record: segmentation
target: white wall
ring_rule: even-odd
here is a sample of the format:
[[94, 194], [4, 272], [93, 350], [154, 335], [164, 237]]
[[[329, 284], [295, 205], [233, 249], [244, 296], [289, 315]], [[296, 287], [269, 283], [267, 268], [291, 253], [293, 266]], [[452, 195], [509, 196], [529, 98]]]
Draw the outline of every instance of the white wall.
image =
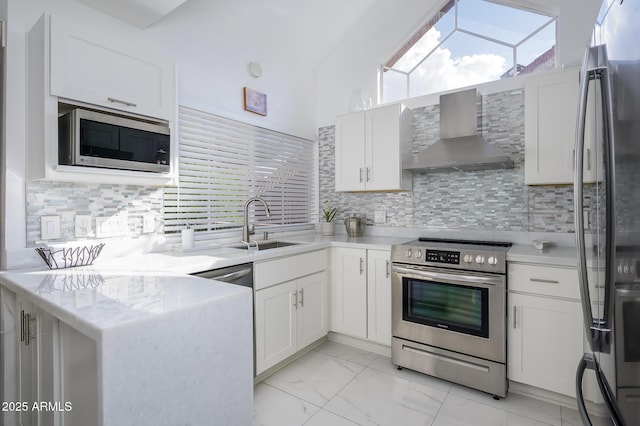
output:
[[[317, 71], [318, 127], [335, 124], [335, 116], [347, 113], [350, 98], [355, 90], [363, 90], [367, 96], [372, 98], [375, 106], [377, 93], [377, 71], [379, 66], [390, 58], [435, 12], [427, 2], [416, 0], [397, 0], [393, 2], [377, 2], [339, 47], [322, 65]], [[571, 66], [580, 65], [585, 48], [588, 41], [602, 0], [565, 0], [561, 5], [557, 23], [557, 66]], [[505, 83], [498, 82], [479, 86], [481, 90], [507, 90], [515, 83], [522, 87], [523, 79], [515, 82]], [[422, 106], [438, 103], [438, 96], [426, 96], [406, 102], [414, 106]]]
[[[259, 126], [315, 140], [317, 132], [315, 103], [315, 77], [311, 70], [301, 69], [293, 62], [287, 61], [287, 51], [277, 57], [254, 51], [250, 45], [236, 45], [233, 38], [221, 32], [225, 25], [217, 25], [216, 20], [227, 20], [227, 16], [215, 16], [211, 23], [210, 42], [207, 48], [200, 35], [189, 32], [189, 22], [181, 18], [180, 9], [143, 31], [72, 0], [5, 0], [8, 4], [8, 40], [7, 55], [6, 166], [5, 179], [0, 179], [6, 190], [6, 213], [0, 232], [5, 235], [5, 248], [12, 263], [26, 245], [25, 200], [25, 145], [28, 120], [26, 115], [25, 52], [26, 33], [41, 15], [45, 12], [71, 19], [89, 29], [108, 30], [132, 43], [138, 43], [173, 59], [176, 64], [178, 100], [180, 104]], [[266, 93], [268, 98], [268, 115], [264, 117], [243, 110], [242, 91], [244, 85]], [[259, 61], [263, 68], [263, 76], [256, 80], [247, 73], [247, 64], [252, 61]]]

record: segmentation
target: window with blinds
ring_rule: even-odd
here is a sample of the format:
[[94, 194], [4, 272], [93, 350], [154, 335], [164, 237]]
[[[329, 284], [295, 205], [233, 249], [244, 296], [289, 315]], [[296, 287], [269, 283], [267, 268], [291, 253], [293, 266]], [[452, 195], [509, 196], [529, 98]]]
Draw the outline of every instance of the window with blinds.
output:
[[179, 146], [179, 177], [178, 186], [165, 188], [164, 209], [164, 231], [167, 236], [175, 235], [188, 226], [194, 228], [197, 240], [223, 236], [242, 227], [244, 215], [244, 204], [251, 197], [260, 196], [268, 203], [272, 217], [267, 218], [261, 203], [251, 203], [249, 211], [249, 221], [258, 225], [281, 226], [285, 229], [298, 227], [316, 222], [318, 209], [317, 176], [317, 145], [312, 141], [235, 121], [185, 107], [180, 107], [178, 124]]

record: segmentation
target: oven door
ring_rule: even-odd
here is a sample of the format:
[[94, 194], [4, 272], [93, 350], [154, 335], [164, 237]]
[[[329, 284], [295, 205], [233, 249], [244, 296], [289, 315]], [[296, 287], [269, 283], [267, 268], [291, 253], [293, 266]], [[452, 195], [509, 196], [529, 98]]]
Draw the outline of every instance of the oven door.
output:
[[455, 271], [401, 264], [394, 264], [392, 268], [392, 328], [393, 336], [501, 363], [506, 363], [506, 277], [502, 275]]

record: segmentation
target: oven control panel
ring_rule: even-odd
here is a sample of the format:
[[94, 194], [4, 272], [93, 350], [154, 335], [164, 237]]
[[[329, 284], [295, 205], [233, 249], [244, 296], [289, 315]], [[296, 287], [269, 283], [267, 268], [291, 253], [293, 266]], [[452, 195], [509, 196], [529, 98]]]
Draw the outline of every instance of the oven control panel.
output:
[[425, 250], [426, 256], [426, 261], [429, 262], [449, 264], [460, 264], [460, 251], [453, 251], [431, 250]]
[[401, 263], [424, 266], [428, 266], [480, 272], [486, 272], [506, 274], [506, 254], [509, 247], [491, 247], [476, 245], [448, 244], [441, 243], [427, 244], [416, 241], [393, 246], [391, 252], [391, 261]]

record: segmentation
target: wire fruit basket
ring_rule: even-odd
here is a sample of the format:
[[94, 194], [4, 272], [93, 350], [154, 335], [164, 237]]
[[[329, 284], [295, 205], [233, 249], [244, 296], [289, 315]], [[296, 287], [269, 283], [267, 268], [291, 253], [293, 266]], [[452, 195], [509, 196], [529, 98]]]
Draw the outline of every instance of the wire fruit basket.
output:
[[59, 269], [82, 266], [91, 265], [99, 255], [104, 247], [105, 243], [100, 243], [95, 245], [67, 247], [56, 248], [54, 247], [39, 247], [35, 248], [36, 251], [44, 261], [50, 269]]

